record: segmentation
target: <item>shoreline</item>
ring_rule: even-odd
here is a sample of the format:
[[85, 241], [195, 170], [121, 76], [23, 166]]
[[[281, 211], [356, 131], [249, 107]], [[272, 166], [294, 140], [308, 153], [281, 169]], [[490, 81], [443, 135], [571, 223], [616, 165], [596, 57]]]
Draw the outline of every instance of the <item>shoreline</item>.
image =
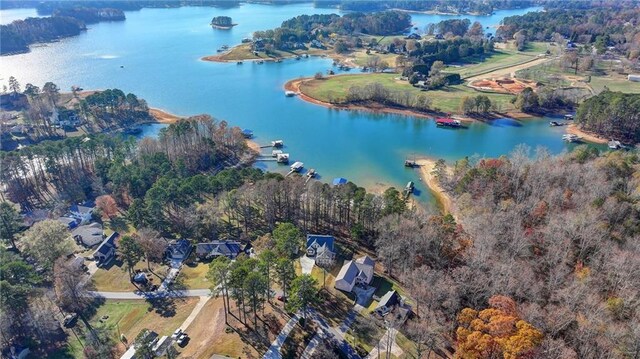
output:
[[[149, 112], [155, 121], [146, 122], [148, 123], [171, 124], [178, 122], [181, 119], [189, 117], [190, 116], [180, 116], [173, 114], [161, 109], [149, 107]], [[247, 146], [255, 152], [260, 154], [260, 145], [254, 141], [250, 139], [246, 139]]]
[[[298, 78], [286, 82], [284, 86], [285, 91], [291, 91], [296, 93], [298, 97], [307, 102], [317, 105], [332, 109], [341, 110], [345, 110], [366, 111], [376, 113], [383, 113], [396, 114], [432, 120], [439, 116], [444, 116], [433, 113], [431, 114], [415, 110], [390, 107], [378, 104], [372, 104], [368, 106], [350, 104], [344, 105], [334, 104], [316, 99], [302, 92], [300, 88], [303, 82], [314, 79], [312, 78]], [[518, 111], [508, 111], [503, 114], [517, 120], [521, 120], [533, 118], [534, 116]], [[449, 116], [463, 122], [471, 123], [480, 121], [471, 117], [456, 113]]]
[[229, 30], [233, 28], [233, 27], [239, 25], [237, 24], [232, 24], [228, 26], [217, 25], [215, 24], [209, 24], [213, 27], [212, 28], [223, 30]]
[[[345, 105], [338, 105], [318, 100], [304, 93], [300, 89], [300, 85], [305, 81], [311, 78], [303, 78], [301, 79], [297, 79], [291, 80], [284, 84], [284, 89], [287, 91], [292, 91], [296, 93], [298, 97], [307, 102], [317, 105], [333, 109], [342, 110], [355, 110], [366, 111], [376, 113], [384, 113], [397, 114], [428, 119], [433, 119], [433, 117], [425, 113], [407, 109], [392, 108], [376, 104], [371, 106], [355, 105], [351, 104]], [[461, 117], [457, 119], [467, 122], [473, 122], [473, 119], [465, 117]]]
[[599, 144], [606, 144], [610, 141], [595, 134], [581, 129], [574, 123], [570, 123], [566, 128], [566, 133], [576, 135], [580, 137], [587, 142]]
[[[435, 177], [432, 173], [437, 161], [429, 158], [421, 158], [415, 161], [419, 165], [418, 170], [420, 174], [420, 178], [427, 186], [436, 200], [439, 209], [444, 215], [451, 214], [459, 222], [458, 216], [455, 211], [452, 198], [440, 185]], [[447, 167], [447, 171], [449, 171], [450, 167]]]

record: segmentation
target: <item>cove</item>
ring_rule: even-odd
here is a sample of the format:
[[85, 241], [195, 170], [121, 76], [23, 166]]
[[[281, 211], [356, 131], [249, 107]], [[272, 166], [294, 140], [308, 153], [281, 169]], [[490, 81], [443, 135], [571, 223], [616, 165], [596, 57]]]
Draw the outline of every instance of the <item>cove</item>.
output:
[[[403, 188], [408, 181], [416, 182], [420, 201], [425, 203], [434, 200], [419, 179], [417, 171], [403, 168], [404, 158], [412, 157], [444, 158], [450, 162], [463, 157], [476, 155], [492, 157], [507, 154], [521, 143], [532, 147], [543, 146], [556, 155], [571, 148], [560, 139], [564, 129], [548, 127], [548, 119], [495, 122], [491, 124], [473, 123], [466, 129], [456, 130], [437, 128], [433, 121], [397, 115], [332, 110], [284, 96], [283, 85], [287, 80], [331, 69], [331, 59], [315, 58], [260, 64], [246, 62], [242, 65], [200, 61], [201, 56], [214, 54], [221, 45], [235, 45], [254, 31], [276, 27], [284, 20], [301, 14], [340, 13], [336, 9], [314, 8], [312, 4], [278, 5], [245, 4], [236, 8], [187, 7], [172, 9], [145, 9], [126, 13], [126, 21], [91, 25], [88, 31], [78, 36], [43, 46], [34, 47], [30, 53], [0, 58], [0, 80], [5, 84], [9, 76], [15, 76], [23, 86], [29, 82], [41, 86], [47, 81], [53, 81], [66, 91], [74, 84], [87, 89], [120, 88], [147, 100], [149, 105], [183, 116], [206, 113], [240, 127], [253, 129], [258, 144], [266, 144], [272, 140], [283, 139], [292, 161], [303, 161], [306, 168], [315, 168], [326, 183], [337, 177], [344, 177], [362, 186], [384, 189], [388, 186]], [[493, 16], [458, 16], [480, 21], [484, 26], [495, 27], [504, 16], [520, 14], [539, 8], [498, 11]], [[230, 30], [214, 30], [208, 25], [213, 16], [230, 16], [238, 25]], [[420, 27], [452, 16], [412, 14], [413, 20]], [[256, 166], [273, 171], [286, 172], [288, 167], [259, 161]], [[145, 127], [145, 134], [154, 135], [162, 125], [155, 124]], [[3, 18], [15, 10], [1, 12]]]

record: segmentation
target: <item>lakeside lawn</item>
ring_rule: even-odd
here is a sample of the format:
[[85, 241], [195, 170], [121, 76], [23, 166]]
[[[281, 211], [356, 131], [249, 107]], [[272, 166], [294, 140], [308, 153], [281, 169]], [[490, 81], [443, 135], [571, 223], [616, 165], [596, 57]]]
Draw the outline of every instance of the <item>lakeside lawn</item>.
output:
[[[223, 61], [232, 61], [255, 60], [273, 60], [279, 58], [288, 58], [303, 54], [316, 55], [327, 54], [329, 50], [318, 49], [307, 46], [308, 50], [301, 50], [287, 51], [275, 50], [272, 55], [265, 52], [258, 52], [257, 56], [251, 48], [251, 44], [246, 44], [241, 44], [233, 47], [227, 52], [219, 55], [219, 59]], [[205, 59], [209, 57], [214, 57], [218, 55], [213, 55], [209, 56], [206, 56]]]
[[300, 89], [303, 93], [315, 99], [325, 102], [339, 103], [344, 101], [350, 86], [363, 86], [368, 84], [377, 83], [381, 84], [390, 90], [395, 91], [407, 92], [413, 95], [423, 94], [432, 100], [432, 108], [437, 108], [441, 111], [455, 113], [459, 112], [460, 105], [463, 97], [468, 96], [476, 96], [480, 94], [487, 95], [491, 100], [497, 104], [500, 111], [507, 111], [516, 109], [509, 101], [515, 96], [507, 94], [487, 93], [477, 91], [464, 85], [460, 85], [448, 86], [437, 90], [423, 91], [410, 85], [408, 82], [398, 80], [399, 75], [394, 73], [368, 73], [364, 74], [337, 75], [318, 80], [314, 79], [308, 80], [301, 84]]

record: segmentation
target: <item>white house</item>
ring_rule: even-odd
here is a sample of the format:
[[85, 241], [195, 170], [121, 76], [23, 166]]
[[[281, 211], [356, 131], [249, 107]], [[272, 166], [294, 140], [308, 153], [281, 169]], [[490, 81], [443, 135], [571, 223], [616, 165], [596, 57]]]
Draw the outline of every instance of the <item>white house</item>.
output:
[[350, 293], [355, 285], [367, 285], [371, 283], [373, 279], [375, 262], [369, 256], [364, 256], [362, 257], [345, 263], [338, 274], [335, 281], [335, 288]]

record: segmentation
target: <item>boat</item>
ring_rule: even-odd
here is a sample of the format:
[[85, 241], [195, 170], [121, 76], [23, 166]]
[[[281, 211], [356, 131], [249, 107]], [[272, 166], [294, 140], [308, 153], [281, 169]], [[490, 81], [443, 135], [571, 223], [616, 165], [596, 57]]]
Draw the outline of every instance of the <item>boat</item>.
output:
[[249, 129], [243, 129], [241, 132], [244, 137], [248, 139], [252, 138], [253, 136], [253, 131]]
[[243, 63], [243, 61], [239, 61], [238, 60], [237, 65], [242, 65]]
[[437, 118], [436, 120], [436, 124], [437, 126], [446, 127], [460, 127], [462, 123], [458, 120], [451, 118]]
[[264, 62], [264, 60], [259, 60], [258, 59], [257, 64], [263, 64]]
[[292, 91], [285, 91], [285, 96], [288, 97], [292, 97], [296, 96], [296, 92]]
[[612, 140], [608, 142], [608, 148], [613, 150], [617, 150], [623, 148], [623, 145], [618, 141]]
[[276, 148], [280, 148], [283, 147], [284, 143], [283, 140], [273, 140], [275, 141], [271, 141], [271, 146]]
[[287, 153], [279, 153], [281, 154], [277, 154], [276, 159], [278, 163], [288, 163], [289, 161], [289, 154]]
[[225, 50], [229, 49], [229, 46], [228, 45], [224, 45], [220, 47], [222, 48], [221, 49]]
[[556, 121], [550, 121], [549, 125], [553, 127], [557, 126], [561, 126], [563, 124], [561, 124]]
[[292, 165], [290, 167], [291, 171], [295, 172], [299, 172], [303, 169], [303, 165], [305, 165], [301, 162], [297, 161]]
[[566, 114], [565, 116], [564, 114], [564, 119], [570, 121], [570, 120], [574, 120], [574, 116], [570, 114]]
[[277, 63], [281, 63], [282, 61], [282, 59], [278, 58], [274, 61]]
[[582, 139], [578, 136], [574, 134], [566, 134], [562, 136], [562, 139], [565, 141], [573, 143], [578, 142]]
[[278, 155], [283, 154], [283, 151], [281, 150], [272, 150], [272, 157], [278, 157]]
[[412, 193], [415, 187], [414, 184], [414, 182], [410, 181], [409, 181], [405, 187], [404, 191], [408, 194]]
[[406, 159], [404, 163], [404, 166], [407, 167], [416, 167], [417, 164], [415, 160], [412, 160]]

